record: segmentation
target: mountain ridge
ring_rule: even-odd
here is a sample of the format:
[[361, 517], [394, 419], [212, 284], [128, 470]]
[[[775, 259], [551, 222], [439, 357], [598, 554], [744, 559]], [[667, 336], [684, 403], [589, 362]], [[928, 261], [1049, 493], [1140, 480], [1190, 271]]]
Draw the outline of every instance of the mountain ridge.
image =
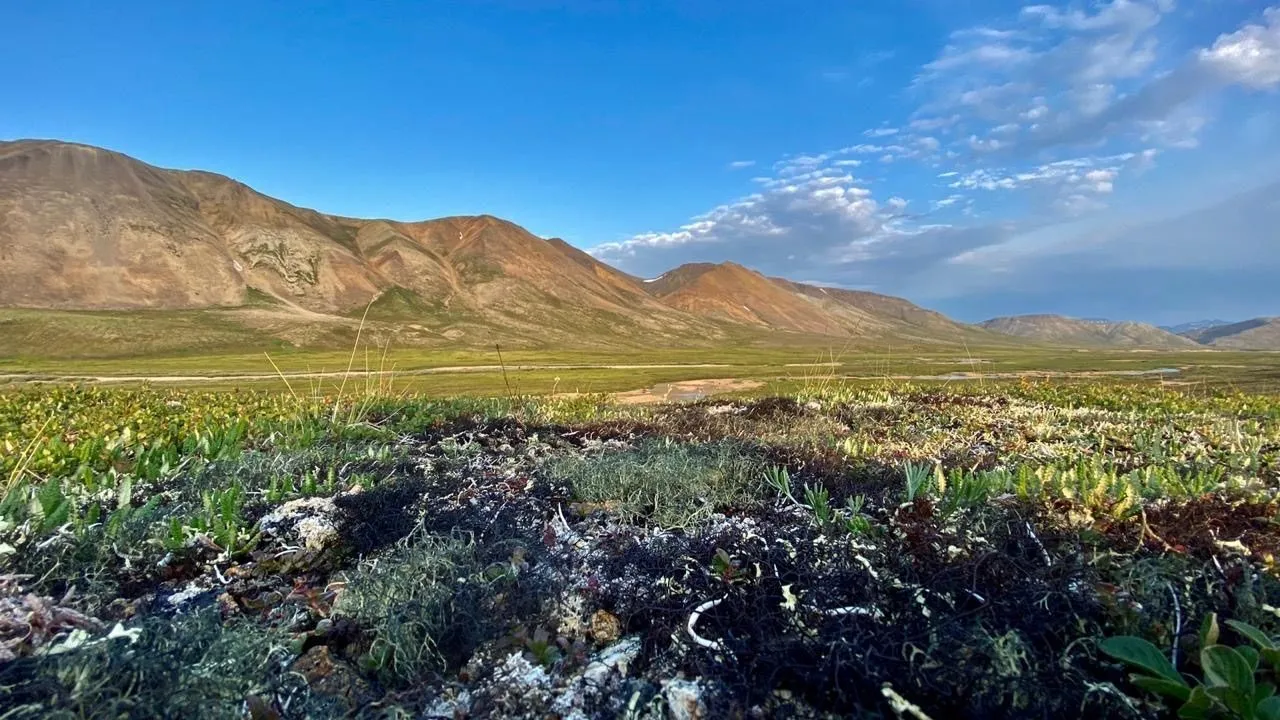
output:
[[1221, 349], [1244, 350], [1280, 350], [1280, 317], [1259, 317], [1239, 322], [1225, 324], [1194, 330], [1185, 334], [1185, 336], [1203, 345]]
[[980, 323], [979, 326], [989, 330], [1030, 340], [1064, 345], [1178, 349], [1192, 349], [1200, 347], [1196, 342], [1148, 324], [1129, 321], [1105, 321], [1081, 319], [1052, 314], [1029, 314], [993, 318]]
[[[440, 342], [516, 337], [532, 342], [569, 342], [589, 338], [633, 343], [724, 340], [745, 333], [790, 333], [821, 336], [910, 335], [923, 341], [952, 341], [984, 332], [939, 316], [931, 332], [923, 335], [903, 318], [929, 313], [905, 300], [867, 293], [817, 303], [816, 297], [829, 291], [766, 276], [732, 262], [675, 267], [656, 282], [646, 282], [605, 264], [558, 238], [539, 238], [518, 225], [490, 215], [458, 216], [411, 222], [330, 215], [268, 196], [233, 178], [209, 171], [163, 169], [111, 150], [55, 140], [0, 141], [0, 307], [82, 311], [191, 310], [234, 312], [267, 324], [289, 322], [291, 316], [350, 318], [366, 308], [377, 318], [399, 321]], [[877, 308], [896, 308], [897, 315], [881, 315]]]

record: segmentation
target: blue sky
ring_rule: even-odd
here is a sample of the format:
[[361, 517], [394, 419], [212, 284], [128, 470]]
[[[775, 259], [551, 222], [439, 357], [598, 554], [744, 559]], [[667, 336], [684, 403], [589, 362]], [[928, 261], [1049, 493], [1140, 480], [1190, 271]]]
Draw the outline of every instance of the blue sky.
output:
[[219, 171], [287, 201], [337, 214], [405, 219], [485, 212], [511, 219], [544, 236], [560, 236], [625, 270], [650, 278], [681, 262], [735, 260], [770, 274], [902, 295], [965, 319], [1040, 311], [1170, 321], [1280, 313], [1280, 11], [1261, 0], [1117, 0], [1048, 4], [967, 0], [761, 2], [472, 0], [465, 2], [335, 2], [104, 3], [48, 1], [7, 6], [0, 65], [6, 68], [0, 137], [53, 137], [109, 147], [158, 165]]

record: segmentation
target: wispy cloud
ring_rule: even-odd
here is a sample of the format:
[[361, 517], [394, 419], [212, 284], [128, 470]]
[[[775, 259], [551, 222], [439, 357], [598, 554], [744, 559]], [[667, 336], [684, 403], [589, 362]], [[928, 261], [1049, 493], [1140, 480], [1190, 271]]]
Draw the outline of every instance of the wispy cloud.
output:
[[[1213, 120], [1205, 102], [1221, 89], [1253, 94], [1280, 89], [1280, 8], [1265, 9], [1244, 23], [1227, 27], [1200, 47], [1188, 47], [1173, 24], [1173, 0], [1106, 0], [1099, 2], [1025, 6], [1003, 20], [954, 31], [936, 56], [921, 65], [903, 94], [913, 102], [902, 114], [861, 130], [862, 141], [831, 149], [782, 157], [752, 181], [756, 191], [708, 211], [675, 230], [646, 233], [593, 249], [595, 255], [637, 272], [657, 272], [686, 261], [733, 259], [772, 273], [899, 292], [922, 288], [921, 279], [965, 268], [985, 267], [966, 276], [974, 282], [998, 283], [994, 265], [1029, 268], [1034, 258], [1053, 260], [1033, 237], [1099, 216], [1127, 187], [1171, 153], [1192, 152]], [[957, 281], [956, 292], [973, 290]]]
[[743, 169], [752, 167], [756, 165], [756, 160], [737, 160], [729, 163], [728, 165], [729, 169]]

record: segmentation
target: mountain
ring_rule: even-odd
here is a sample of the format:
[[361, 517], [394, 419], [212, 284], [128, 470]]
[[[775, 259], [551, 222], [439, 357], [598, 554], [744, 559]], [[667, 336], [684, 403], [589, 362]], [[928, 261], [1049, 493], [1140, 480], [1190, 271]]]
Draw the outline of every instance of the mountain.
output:
[[1176, 325], [1160, 326], [1161, 329], [1184, 336], [1188, 336], [1193, 333], [1218, 327], [1233, 324], [1232, 321], [1213, 319], [1207, 319], [1182, 323]]
[[1280, 350], [1280, 317], [1263, 317], [1236, 323], [1211, 326], [1185, 333], [1186, 337], [1204, 345], [1224, 349], [1249, 350]]
[[28, 334], [33, 311], [128, 311], [131, 323], [193, 311], [218, 326], [221, 338], [238, 326], [300, 344], [349, 333], [362, 320], [409, 343], [482, 344], [499, 340], [529, 345], [708, 343], [786, 333], [814, 336], [889, 336], [929, 342], [991, 336], [901, 300], [875, 294], [820, 288], [765, 276], [734, 263], [685, 265], [649, 283], [619, 271], [561, 240], [540, 238], [512, 223], [491, 216], [455, 217], [416, 222], [340, 217], [290, 205], [219, 174], [159, 168], [107, 149], [49, 140], [0, 141], [0, 307], [23, 308]]
[[997, 332], [1037, 341], [1065, 345], [1109, 347], [1180, 349], [1197, 348], [1197, 343], [1151, 325], [1133, 322], [1103, 322], [1084, 320], [1055, 315], [1023, 315], [996, 318], [980, 323], [981, 327]]
[[817, 334], [836, 334], [831, 319], [818, 312], [798, 294], [756, 272], [732, 262], [717, 264], [700, 263], [683, 265], [646, 284], [647, 290], [668, 305], [691, 313], [739, 324]]

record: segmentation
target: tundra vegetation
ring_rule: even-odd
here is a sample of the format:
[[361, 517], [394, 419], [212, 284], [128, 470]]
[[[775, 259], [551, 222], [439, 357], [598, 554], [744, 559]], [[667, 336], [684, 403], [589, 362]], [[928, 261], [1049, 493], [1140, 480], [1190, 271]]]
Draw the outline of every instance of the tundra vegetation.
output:
[[375, 387], [324, 393], [52, 386], [11, 388], [0, 402], [0, 717], [53, 717], [768, 717], [1280, 717], [1275, 691], [1280, 629], [1280, 396], [1097, 378], [1087, 383], [1014, 381], [982, 384], [804, 383], [783, 394], [624, 408], [600, 396], [437, 399]]

